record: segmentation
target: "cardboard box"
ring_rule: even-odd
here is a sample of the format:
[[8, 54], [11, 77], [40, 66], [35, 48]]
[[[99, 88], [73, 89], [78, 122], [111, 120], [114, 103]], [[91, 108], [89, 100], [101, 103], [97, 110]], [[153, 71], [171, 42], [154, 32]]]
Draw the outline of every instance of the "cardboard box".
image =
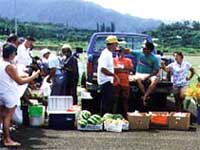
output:
[[188, 130], [190, 126], [190, 115], [192, 114], [188, 113], [181, 113], [171, 112], [169, 118], [169, 129], [173, 129], [184, 130]]
[[140, 130], [149, 129], [150, 120], [150, 116], [146, 113], [139, 113], [129, 112], [128, 111], [127, 116], [129, 123], [129, 128], [131, 129], [135, 129]]
[[75, 123], [76, 117], [75, 113], [71, 112], [61, 111], [52, 111], [47, 113], [49, 113], [49, 118], [48, 122], [49, 128], [53, 129], [68, 130], [75, 129]]

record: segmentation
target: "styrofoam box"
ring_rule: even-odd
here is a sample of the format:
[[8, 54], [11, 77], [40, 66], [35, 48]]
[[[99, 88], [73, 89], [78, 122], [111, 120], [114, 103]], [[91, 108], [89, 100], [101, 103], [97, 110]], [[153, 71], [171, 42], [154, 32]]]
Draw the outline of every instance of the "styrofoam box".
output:
[[49, 96], [48, 99], [48, 105], [47, 110], [50, 111], [65, 111], [71, 107], [73, 106], [73, 100], [72, 96]]

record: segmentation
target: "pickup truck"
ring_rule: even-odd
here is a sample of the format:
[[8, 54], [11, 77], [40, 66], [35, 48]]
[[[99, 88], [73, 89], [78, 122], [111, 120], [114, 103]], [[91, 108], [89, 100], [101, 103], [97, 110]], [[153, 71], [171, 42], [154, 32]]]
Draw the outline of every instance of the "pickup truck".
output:
[[[126, 41], [126, 47], [134, 51], [140, 51], [142, 50], [142, 46], [145, 40], [152, 42], [152, 40], [151, 36], [144, 34], [131, 33], [119, 32], [97, 32], [92, 35], [89, 42], [87, 49], [87, 56], [86, 87], [87, 89], [95, 99], [98, 99], [98, 91], [99, 93], [97, 82], [97, 71], [98, 59], [103, 49], [106, 47], [105, 40], [108, 35], [115, 35], [120, 40]], [[164, 108], [167, 96], [172, 93], [172, 83], [168, 80], [160, 80], [152, 96], [153, 101], [159, 104], [155, 101], [161, 101], [161, 104]], [[138, 99], [138, 96], [139, 90], [136, 83], [134, 82], [130, 82], [131, 88], [131, 95], [132, 95], [130, 99]], [[127, 57], [131, 59], [134, 65], [135, 68], [137, 64], [137, 57], [130, 54], [128, 54], [124, 57]], [[167, 65], [170, 61], [167, 58], [164, 59]], [[133, 100], [130, 100], [130, 105], [132, 105]], [[156, 50], [154, 50], [154, 53], [156, 53]], [[135, 106], [129, 106], [133, 108]], [[140, 109], [136, 108], [134, 108], [138, 110]], [[112, 55], [115, 56], [115, 54]]]

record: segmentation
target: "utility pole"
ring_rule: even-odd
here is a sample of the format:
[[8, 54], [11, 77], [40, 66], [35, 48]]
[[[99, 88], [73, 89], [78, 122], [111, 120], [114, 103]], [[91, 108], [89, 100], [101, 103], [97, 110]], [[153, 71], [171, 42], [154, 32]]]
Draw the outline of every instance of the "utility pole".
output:
[[17, 31], [18, 33], [17, 28], [17, 5], [16, 0], [14, 0], [14, 7], [15, 19], [14, 17], [15, 24], [14, 29], [15, 27], [15, 33], [17, 36]]

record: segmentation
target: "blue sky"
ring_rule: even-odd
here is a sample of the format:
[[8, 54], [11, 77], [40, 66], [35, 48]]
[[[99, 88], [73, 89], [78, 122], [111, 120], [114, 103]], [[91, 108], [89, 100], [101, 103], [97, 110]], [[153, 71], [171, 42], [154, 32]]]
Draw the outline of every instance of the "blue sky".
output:
[[200, 14], [199, 16], [200, 8], [200, 0], [84, 0], [87, 1], [93, 2], [102, 6], [103, 7], [112, 9], [117, 11], [123, 14], [127, 14], [143, 18], [148, 18], [159, 19], [165, 21], [174, 21], [189, 20], [193, 20], [200, 21]]

